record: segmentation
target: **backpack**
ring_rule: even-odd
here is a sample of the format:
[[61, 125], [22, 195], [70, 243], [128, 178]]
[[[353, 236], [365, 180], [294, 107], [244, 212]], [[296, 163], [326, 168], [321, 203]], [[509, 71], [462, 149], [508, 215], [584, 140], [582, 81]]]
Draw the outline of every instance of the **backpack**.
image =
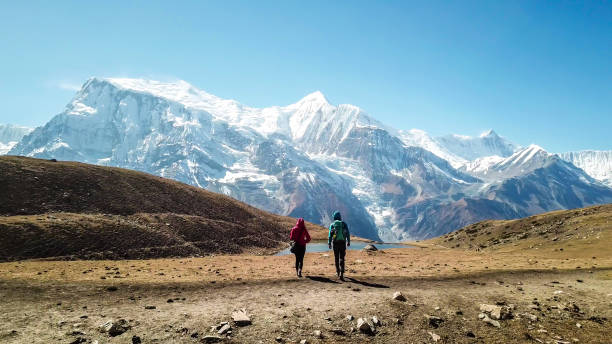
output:
[[335, 241], [345, 241], [346, 239], [345, 226], [342, 220], [335, 220], [332, 224], [332, 239]]

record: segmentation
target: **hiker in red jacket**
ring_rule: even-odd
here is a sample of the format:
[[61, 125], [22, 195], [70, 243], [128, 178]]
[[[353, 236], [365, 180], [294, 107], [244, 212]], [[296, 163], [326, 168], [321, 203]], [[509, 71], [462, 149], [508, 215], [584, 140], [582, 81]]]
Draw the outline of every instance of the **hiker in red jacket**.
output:
[[291, 229], [290, 236], [290, 240], [295, 242], [293, 247], [291, 251], [295, 254], [296, 260], [295, 265], [297, 277], [302, 277], [303, 261], [306, 249], [306, 244], [312, 240], [305, 226], [303, 218], [299, 218], [295, 226]]

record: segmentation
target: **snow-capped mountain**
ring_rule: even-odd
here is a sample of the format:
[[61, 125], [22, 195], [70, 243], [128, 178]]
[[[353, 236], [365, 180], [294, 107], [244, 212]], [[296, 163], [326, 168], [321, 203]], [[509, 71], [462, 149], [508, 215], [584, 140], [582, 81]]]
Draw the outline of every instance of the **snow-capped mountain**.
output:
[[6, 154], [20, 141], [22, 137], [30, 133], [33, 129], [25, 127], [7, 124], [0, 124], [0, 155]]
[[565, 160], [582, 169], [592, 177], [611, 187], [612, 187], [612, 151], [606, 151], [584, 150], [586, 151], [568, 152], [559, 154], [560, 157]]
[[544, 167], [554, 155], [549, 153], [542, 148], [534, 144], [519, 150], [507, 158], [502, 158], [496, 155], [479, 159], [467, 164], [465, 169], [473, 174], [478, 176], [484, 180], [489, 180], [493, 181], [506, 179], [526, 174], [536, 169]]
[[435, 138], [436, 142], [446, 150], [454, 155], [469, 161], [490, 156], [494, 156], [507, 157], [511, 155], [519, 149], [516, 145], [501, 137], [494, 130], [490, 130], [477, 137], [473, 137], [454, 134]]
[[[87, 81], [62, 113], [25, 137], [11, 150], [10, 154], [78, 161], [136, 169], [170, 178], [226, 194], [268, 211], [304, 218], [317, 223], [327, 224], [332, 210], [340, 210], [356, 235], [387, 240], [417, 239], [445, 233], [472, 222], [488, 218], [510, 218], [532, 213], [536, 209], [550, 210], [612, 201], [612, 189], [603, 187], [578, 169], [567, 169], [543, 150], [532, 146], [522, 150], [491, 131], [477, 138], [456, 137], [432, 138], [422, 131], [398, 131], [375, 120], [361, 109], [352, 105], [332, 105], [321, 92], [314, 92], [294, 104], [264, 108], [252, 108], [231, 100], [222, 99], [200, 90], [183, 81], [170, 83], [136, 79], [93, 79]], [[532, 190], [547, 194], [549, 201], [536, 207], [524, 199], [530, 199]], [[512, 195], [507, 180], [517, 183], [530, 183], [529, 190]], [[490, 173], [483, 173], [481, 168], [471, 168], [478, 158]], [[570, 191], [557, 189], [552, 179], [569, 187]], [[542, 180], [535, 177], [542, 170], [551, 178]], [[573, 202], [557, 200], [557, 194]]]

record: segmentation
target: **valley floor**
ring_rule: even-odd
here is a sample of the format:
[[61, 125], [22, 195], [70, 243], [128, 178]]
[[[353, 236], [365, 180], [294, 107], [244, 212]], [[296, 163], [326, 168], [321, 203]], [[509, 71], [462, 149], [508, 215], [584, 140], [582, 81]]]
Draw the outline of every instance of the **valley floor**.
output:
[[[217, 336], [209, 328], [227, 320], [232, 325], [231, 334], [222, 336], [227, 343], [247, 343], [298, 342], [305, 340], [309, 343], [433, 343], [438, 336], [441, 343], [612, 343], [612, 253], [608, 252], [595, 257], [576, 253], [566, 256], [558, 252], [553, 256], [546, 252], [476, 252], [432, 246], [417, 248], [402, 248], [371, 253], [358, 251], [347, 251], [347, 278], [345, 283], [334, 278], [333, 255], [322, 253], [307, 253], [305, 261], [305, 278], [294, 278], [293, 256], [222, 256], [195, 258], [128, 261], [31, 261], [0, 264], [0, 343], [130, 343], [135, 335], [145, 343], [194, 343], [202, 341], [205, 336]], [[480, 304], [496, 304], [514, 305], [513, 318], [499, 321], [499, 329], [479, 320]], [[100, 324], [121, 318], [127, 320], [131, 329], [113, 338], [98, 330]], [[357, 331], [357, 319], [374, 316], [383, 323], [372, 336]], [[250, 326], [238, 327], [231, 323], [231, 312], [244, 308], [250, 314], [252, 322]], [[408, 299], [404, 302], [392, 300], [392, 294], [398, 290]], [[429, 320], [425, 316], [436, 316], [443, 320], [438, 324]], [[313, 335], [316, 330], [321, 331], [322, 339]]]

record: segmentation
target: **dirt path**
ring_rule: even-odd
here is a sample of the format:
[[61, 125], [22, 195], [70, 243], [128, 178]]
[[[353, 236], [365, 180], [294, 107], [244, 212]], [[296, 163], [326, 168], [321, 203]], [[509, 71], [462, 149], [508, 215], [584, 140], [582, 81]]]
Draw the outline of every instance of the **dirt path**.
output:
[[[80, 338], [86, 342], [113, 343], [131, 343], [132, 337], [137, 336], [145, 343], [197, 343], [206, 335], [217, 335], [209, 327], [231, 320], [231, 312], [244, 307], [252, 317], [252, 325], [244, 327], [232, 326], [232, 333], [223, 340], [233, 343], [299, 342], [305, 340], [310, 343], [434, 343], [432, 334], [440, 336], [439, 343], [612, 343], [609, 335], [612, 331], [612, 264], [601, 258], [594, 268], [585, 261], [564, 258], [553, 261], [532, 257], [487, 255], [453, 250], [423, 249], [400, 249], [372, 255], [351, 251], [346, 283], [331, 277], [331, 258], [321, 254], [308, 254], [306, 261], [306, 278], [293, 278], [290, 265], [292, 257], [225, 256], [194, 259], [102, 262], [33, 262], [0, 264], [0, 343], [71, 343]], [[487, 324], [478, 319], [480, 303], [515, 305], [514, 319], [500, 320], [500, 329]], [[126, 319], [132, 328], [115, 338], [99, 332], [98, 326], [109, 320]], [[356, 328], [357, 318], [377, 316], [382, 322], [374, 335], [361, 334]], [[437, 328], [430, 325], [424, 315], [432, 315], [444, 319]], [[390, 300], [395, 291], [401, 291], [407, 298], [406, 302]], [[538, 316], [538, 321], [531, 321], [523, 312]], [[322, 338], [315, 338], [314, 330], [322, 331]], [[333, 329], [341, 329], [343, 334], [334, 334]], [[568, 269], [552, 268], [571, 264]]]

